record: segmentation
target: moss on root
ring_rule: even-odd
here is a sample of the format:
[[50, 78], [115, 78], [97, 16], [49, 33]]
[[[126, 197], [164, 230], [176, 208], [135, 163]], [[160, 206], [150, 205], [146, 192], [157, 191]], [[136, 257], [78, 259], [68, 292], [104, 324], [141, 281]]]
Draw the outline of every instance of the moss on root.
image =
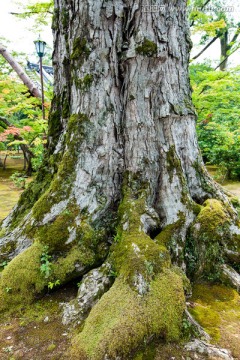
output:
[[32, 302], [35, 294], [37, 293], [41, 293], [46, 285], [46, 280], [40, 271], [41, 261], [41, 255], [43, 251], [43, 245], [36, 243], [29, 248], [20, 254], [11, 261], [3, 271], [1, 274], [0, 283], [0, 309], [2, 310], [21, 303], [23, 304]]
[[234, 238], [231, 229], [232, 220], [229, 213], [220, 201], [213, 199], [208, 199], [203, 205], [199, 214], [190, 229], [185, 250], [186, 262], [188, 265], [188, 272], [191, 277], [202, 277], [212, 281], [219, 280], [221, 273], [221, 266], [225, 260], [224, 249], [234, 243]]
[[182, 289], [182, 282], [181, 278], [170, 270], [166, 270], [157, 276], [151, 283], [149, 292], [146, 297], [139, 297], [136, 293], [126, 282], [121, 279], [117, 279], [112, 288], [104, 295], [91, 312], [84, 325], [83, 331], [74, 339], [71, 357], [76, 359], [103, 360], [105, 353], [111, 358], [120, 357], [126, 359], [138, 349], [141, 344], [148, 340], [152, 336], [161, 337], [168, 341], [177, 341], [180, 337], [180, 332], [184, 307], [184, 295]]
[[81, 244], [74, 245], [67, 252], [61, 253], [57, 256], [53, 253], [49, 252], [48, 274], [40, 269], [43, 262], [43, 254], [46, 253], [46, 246], [36, 241], [32, 246], [14, 258], [4, 269], [1, 273], [0, 282], [0, 310], [6, 310], [20, 304], [24, 305], [33, 302], [35, 299], [46, 291], [50, 282], [54, 283], [57, 279], [60, 285], [62, 285], [75, 278], [81, 276], [92, 268], [102, 262], [107, 253], [106, 247], [100, 244], [94, 248], [89, 248]]
[[184, 286], [182, 274], [171, 267], [170, 255], [165, 246], [155, 243], [142, 229], [141, 216], [146, 210], [147, 187], [137, 182], [128, 174], [124, 180], [123, 189], [123, 198], [119, 208], [119, 226], [115, 241], [111, 249], [109, 260], [112, 265], [116, 279], [114, 284], [108, 292], [104, 294], [98, 303], [94, 306], [84, 324], [82, 331], [74, 340], [71, 355], [72, 359], [102, 360], [106, 354], [110, 359], [118, 357], [125, 359], [132, 359], [135, 353], [146, 343], [155, 338], [162, 338], [168, 341], [175, 341], [179, 340], [181, 333], [182, 319], [185, 306]]

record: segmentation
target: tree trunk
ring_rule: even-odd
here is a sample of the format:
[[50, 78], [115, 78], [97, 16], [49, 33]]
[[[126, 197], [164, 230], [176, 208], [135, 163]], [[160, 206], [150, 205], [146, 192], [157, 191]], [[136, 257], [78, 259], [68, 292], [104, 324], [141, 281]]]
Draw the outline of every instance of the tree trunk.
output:
[[[221, 279], [223, 262], [235, 265], [239, 260], [240, 239], [236, 213], [229, 199], [208, 175], [203, 165], [197, 142], [195, 127], [196, 116], [191, 101], [188, 68], [190, 42], [186, 14], [186, 2], [171, 0], [164, 6], [143, 6], [142, 1], [120, 0], [109, 2], [98, 0], [68, 1], [56, 0], [53, 26], [55, 37], [54, 60], [55, 92], [49, 123], [48, 153], [43, 166], [36, 179], [23, 194], [16, 208], [3, 222], [0, 243], [2, 259], [13, 259], [2, 273], [0, 281], [1, 309], [30, 301], [46, 291], [48, 282], [59, 280], [61, 284], [84, 275], [75, 309], [80, 321], [86, 320], [79, 335], [74, 338], [71, 355], [73, 359], [133, 359], [135, 353], [155, 339], [163, 338], [167, 341], [179, 340], [181, 336], [182, 320], [185, 308], [185, 292], [190, 291], [185, 273], [192, 278], [208, 278]], [[106, 280], [106, 276], [114, 278], [114, 282]], [[10, 292], [3, 291], [6, 287], [11, 288]]]
[[228, 59], [228, 50], [230, 50], [231, 46], [229, 48], [228, 31], [225, 31], [223, 35], [222, 35], [220, 39], [221, 49], [221, 60], [220, 69], [221, 71], [225, 71], [227, 69]]

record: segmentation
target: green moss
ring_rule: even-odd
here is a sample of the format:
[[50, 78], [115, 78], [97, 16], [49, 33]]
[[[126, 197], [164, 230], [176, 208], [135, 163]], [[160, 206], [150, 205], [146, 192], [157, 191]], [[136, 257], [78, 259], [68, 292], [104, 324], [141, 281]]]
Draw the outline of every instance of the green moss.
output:
[[37, 174], [35, 179], [30, 183], [25, 191], [21, 195], [18, 202], [18, 209], [12, 215], [11, 224], [9, 230], [16, 228], [20, 222], [33, 206], [40, 197], [48, 188], [50, 186], [53, 175], [50, 168], [49, 163], [45, 160]]
[[[231, 323], [234, 327], [239, 326], [236, 322], [240, 315], [239, 308], [239, 296], [236, 291], [230, 288], [221, 285], [217, 285], [211, 286], [207, 284], [196, 284], [193, 288], [193, 294], [191, 301], [195, 305], [189, 309], [191, 313], [194, 317], [206, 331], [207, 331], [214, 341], [222, 341], [220, 340], [226, 336], [225, 332], [231, 332]], [[221, 328], [226, 321], [229, 325], [222, 333]]]
[[230, 220], [228, 214], [228, 212], [227, 214], [223, 205], [220, 201], [213, 199], [209, 199], [204, 203], [200, 213], [199, 214], [197, 218], [197, 223], [198, 221], [201, 225], [201, 229], [205, 231], [210, 231], [211, 233], [214, 229], [218, 228], [222, 228], [224, 226], [229, 224]]
[[43, 244], [45, 244], [49, 246], [51, 251], [52, 250], [56, 250], [60, 251], [67, 247], [66, 246], [65, 244], [68, 239], [70, 235], [70, 233], [69, 229], [73, 229], [73, 226], [75, 222], [75, 218], [71, 216], [64, 214], [60, 214], [62, 215], [57, 216], [53, 223], [40, 227], [39, 231], [37, 231], [35, 235], [38, 240]]
[[51, 110], [49, 115], [48, 130], [48, 135], [51, 139], [52, 146], [54, 147], [54, 146], [57, 142], [59, 138], [59, 135], [62, 129], [61, 118], [61, 104], [60, 97], [55, 95], [52, 101], [52, 105]]
[[218, 313], [208, 308], [206, 308], [202, 306], [197, 306], [191, 310], [191, 313], [197, 321], [199, 323], [203, 326], [203, 327], [214, 340], [218, 341], [220, 337], [219, 325], [220, 327], [220, 317]]
[[185, 301], [182, 276], [171, 268], [170, 256], [165, 246], [157, 244], [141, 230], [141, 215], [145, 212], [148, 187], [137, 174], [125, 173], [123, 184], [123, 197], [119, 207], [119, 222], [118, 231], [111, 249], [109, 258], [116, 277], [115, 283], [93, 308], [84, 325], [82, 332], [74, 339], [72, 357], [91, 360], [99, 360], [103, 358], [103, 354], [107, 353], [110, 358], [115, 358], [117, 355], [125, 359], [132, 358], [134, 351], [137, 352], [148, 339], [154, 337], [162, 337], [168, 341], [174, 341], [179, 339], [181, 331], [183, 310]]
[[[82, 275], [87, 271], [103, 262], [108, 250], [102, 238], [98, 235], [98, 240], [93, 241], [90, 247], [89, 243], [90, 241], [89, 236], [90, 230], [85, 237], [84, 234], [69, 245], [63, 246], [68, 238], [69, 234], [64, 231], [63, 224], [66, 229], [69, 223], [66, 217], [61, 224], [59, 220], [54, 224], [52, 229], [49, 229], [44, 233], [45, 237], [41, 238], [42, 244], [38, 240], [29, 248], [14, 258], [1, 273], [0, 284], [0, 310], [6, 310], [7, 307], [13, 307], [22, 304], [31, 303], [35, 298], [43, 293], [47, 290], [48, 283], [59, 280], [61, 285], [73, 279]], [[42, 254], [47, 252], [45, 244], [47, 244], [50, 258], [50, 271], [47, 277], [41, 271], [42, 259]], [[83, 225], [77, 232], [83, 231], [87, 227]], [[35, 236], [40, 237], [39, 232]], [[78, 270], [82, 268], [82, 272]]]
[[5, 254], [7, 255], [13, 253], [16, 248], [16, 241], [12, 240], [10, 241], [9, 241], [4, 245], [1, 247], [1, 256], [5, 257], [4, 256]]
[[56, 346], [56, 345], [52, 343], [53, 344], [51, 344], [47, 347], [47, 351], [51, 352], [55, 350]]
[[46, 285], [46, 280], [40, 272], [41, 261], [40, 261], [43, 250], [43, 246], [39, 243], [35, 243], [29, 248], [20, 254], [11, 261], [3, 271], [1, 274], [0, 283], [0, 309], [5, 309], [20, 303], [29, 303], [33, 301], [35, 295], [41, 293]]
[[168, 173], [170, 176], [170, 180], [172, 181], [174, 173], [182, 173], [181, 163], [179, 159], [176, 154], [175, 148], [176, 147], [172, 146], [169, 149], [168, 153], [167, 151], [167, 167]]
[[153, 335], [164, 337], [168, 341], [175, 341], [179, 339], [183, 311], [184, 309], [184, 296], [182, 290], [182, 283], [180, 277], [169, 270], [167, 270], [156, 278], [151, 283], [149, 294], [144, 298], [138, 297], [128, 284], [118, 278], [112, 287], [100, 300], [92, 310], [85, 323], [83, 330], [74, 340], [72, 354], [73, 358], [77, 358], [93, 360], [101, 360], [106, 352], [112, 359], [118, 355], [125, 359], [142, 345], [146, 339]]
[[63, 28], [63, 29], [67, 30], [68, 29], [69, 19], [69, 11], [67, 9], [63, 8], [63, 10], [61, 12], [61, 21]]
[[168, 248], [170, 248], [172, 243], [175, 243], [176, 239], [176, 237], [178, 237], [179, 230], [181, 229], [184, 223], [184, 219], [181, 219], [181, 217], [178, 221], [172, 224], [168, 225], [156, 236], [155, 240], [159, 245], [163, 245], [167, 247]]
[[59, 9], [54, 9], [52, 20], [52, 30], [56, 30], [58, 28], [59, 18]]
[[[68, 123], [67, 133], [65, 141], [68, 147], [63, 156], [58, 164], [57, 172], [54, 177], [50, 184], [49, 188], [45, 192], [39, 199], [35, 204], [33, 208], [33, 214], [34, 218], [38, 221], [42, 220], [44, 216], [48, 213], [53, 205], [59, 203], [59, 202], [68, 198], [71, 187], [76, 175], [75, 170], [75, 166], [78, 154], [78, 149], [82, 142], [86, 137], [90, 123], [88, 117], [84, 114], [74, 114], [69, 118]], [[72, 139], [72, 134], [76, 135]]]
[[75, 79], [75, 83], [76, 87], [83, 91], [89, 89], [89, 88], [91, 85], [93, 81], [93, 75], [89, 74], [86, 75], [82, 78], [77, 78]]
[[70, 109], [69, 100], [66, 98], [65, 98], [63, 103], [62, 112], [62, 117], [65, 118], [65, 119], [69, 117], [70, 113]]
[[212, 281], [220, 279], [221, 266], [224, 261], [223, 244], [231, 241], [231, 232], [229, 231], [230, 223], [230, 217], [222, 203], [220, 201], [213, 199], [209, 199], [204, 203], [202, 208], [190, 230], [186, 247], [186, 254], [189, 274], [195, 276], [203, 276]]
[[[104, 254], [99, 253], [99, 254], [95, 252], [97, 247], [93, 250], [86, 247], [84, 245], [80, 246], [75, 245], [67, 252], [65, 256], [61, 256], [57, 261], [53, 263], [51, 276], [53, 280], [59, 279], [61, 284], [63, 284], [70, 280], [82, 275], [78, 272], [76, 266], [84, 266], [84, 272], [91, 269], [95, 263], [96, 264], [103, 259], [100, 257]], [[103, 255], [106, 256], [106, 253]]]
[[141, 55], [149, 57], [153, 57], [153, 56], [157, 55], [157, 50], [158, 52], [157, 45], [157, 44], [150, 40], [146, 38], [145, 37], [142, 43], [142, 44], [136, 47], [136, 52]]
[[194, 215], [198, 216], [202, 209], [202, 206], [194, 202], [192, 204], [192, 208]]
[[0, 233], [0, 239], [2, 236], [3, 238], [6, 233], [6, 228], [1, 228]]
[[145, 280], [148, 284], [157, 272], [170, 267], [170, 257], [169, 253], [165, 247], [156, 244], [145, 234], [138, 232], [132, 232], [130, 235], [123, 234], [121, 240], [114, 248], [111, 259], [118, 274], [121, 274], [128, 283], [133, 287], [136, 280], [136, 276], [141, 273]]
[[77, 60], [81, 66], [85, 60], [87, 60], [89, 56], [91, 51], [87, 45], [87, 40], [86, 38], [78, 37], [79, 38], [75, 38], [73, 44], [73, 51], [71, 55], [71, 59], [73, 60]]

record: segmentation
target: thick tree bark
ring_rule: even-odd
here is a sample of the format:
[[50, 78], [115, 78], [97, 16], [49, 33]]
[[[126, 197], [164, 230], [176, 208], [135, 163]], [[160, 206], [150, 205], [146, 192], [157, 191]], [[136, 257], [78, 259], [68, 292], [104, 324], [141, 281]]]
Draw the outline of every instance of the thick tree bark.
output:
[[[63, 283], [84, 276], [78, 300], [69, 306], [80, 321], [86, 319], [82, 330], [74, 340], [71, 355], [73, 359], [132, 359], [134, 354], [154, 339], [163, 338], [168, 341], [180, 339], [185, 305], [184, 291], [189, 293], [189, 285], [185, 272], [191, 277], [221, 279], [223, 262], [235, 265], [239, 260], [239, 232], [237, 214], [229, 199], [205, 171], [197, 143], [195, 128], [196, 115], [192, 106], [188, 74], [188, 58], [190, 43], [185, 10], [187, 2], [171, 0], [162, 7], [160, 1], [156, 1], [159, 11], [146, 12], [143, 1], [123, 0], [108, 2], [100, 0], [66, 1], [56, 0], [53, 26], [55, 37], [54, 63], [55, 69], [55, 92], [49, 124], [48, 153], [45, 163], [36, 179], [22, 196], [18, 205], [3, 223], [0, 245], [2, 259], [13, 259], [2, 273], [0, 281], [1, 308], [31, 301], [45, 291], [49, 280]], [[51, 257], [51, 265], [46, 268], [46, 254]], [[106, 281], [106, 270], [116, 281]], [[12, 290], [8, 293], [3, 292], [7, 285]], [[68, 310], [65, 309], [65, 319], [69, 318]]]

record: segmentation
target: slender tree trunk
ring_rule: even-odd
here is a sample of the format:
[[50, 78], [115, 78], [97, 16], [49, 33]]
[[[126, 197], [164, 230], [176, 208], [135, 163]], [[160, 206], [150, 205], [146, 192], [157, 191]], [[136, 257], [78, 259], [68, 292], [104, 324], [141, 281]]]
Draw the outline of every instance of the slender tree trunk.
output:
[[[154, 339], [163, 338], [167, 341], [178, 341], [181, 335], [185, 301], [184, 293], [189, 291], [186, 273], [191, 278], [227, 279], [237, 286], [238, 279], [234, 269], [223, 267], [223, 263], [236, 265], [239, 261], [239, 232], [237, 214], [229, 199], [208, 175], [203, 165], [197, 142], [195, 127], [196, 116], [192, 105], [188, 73], [188, 65], [190, 44], [185, 1], [168, 1], [164, 6], [157, 0], [153, 7], [146, 7], [142, 1], [118, 0], [111, 2], [100, 0], [66, 1], [56, 0], [53, 26], [55, 39], [54, 57], [55, 93], [49, 122], [48, 153], [43, 166], [36, 179], [22, 195], [17, 207], [2, 224], [4, 235], [0, 240], [2, 259], [13, 259], [3, 271], [0, 281], [1, 308], [31, 301], [46, 290], [48, 282], [59, 280], [62, 284], [84, 275], [77, 302], [71, 305], [80, 322], [86, 319], [81, 331], [73, 342], [71, 355], [73, 359], [132, 359], [137, 351]], [[43, 255], [47, 253], [51, 258], [51, 265], [47, 270]], [[6, 286], [11, 287], [11, 293], [4, 292]], [[65, 323], [70, 315], [65, 312]]]
[[[228, 61], [228, 50], [230, 50], [228, 40], [228, 31], [226, 31], [222, 36], [220, 39], [221, 49], [221, 59], [220, 70], [222, 71], [226, 70]], [[222, 61], [223, 59], [225, 61]]]

